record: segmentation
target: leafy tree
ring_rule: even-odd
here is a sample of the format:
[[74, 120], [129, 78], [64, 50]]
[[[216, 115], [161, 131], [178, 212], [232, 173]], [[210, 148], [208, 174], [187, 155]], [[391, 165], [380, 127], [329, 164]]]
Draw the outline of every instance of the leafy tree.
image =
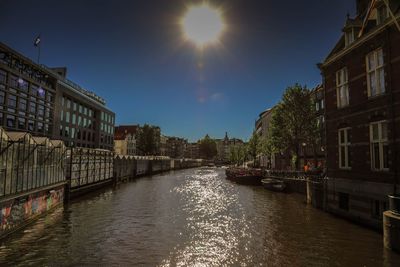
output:
[[256, 162], [257, 156], [259, 152], [260, 141], [260, 137], [254, 130], [253, 133], [248, 143], [247, 150], [250, 157], [254, 162], [255, 165], [257, 165]]
[[213, 159], [217, 154], [217, 147], [216, 142], [207, 135], [204, 138], [199, 141], [199, 151], [202, 158], [209, 159]]
[[160, 137], [160, 128], [158, 127], [146, 124], [142, 127], [141, 127], [137, 134], [137, 148], [141, 154], [146, 155], [158, 155], [159, 153]]
[[[267, 137], [261, 137], [258, 146], [258, 154], [267, 157], [269, 162], [271, 163], [272, 157], [273, 154], [277, 152], [276, 150], [275, 150], [270, 138], [268, 138], [269, 134]], [[269, 168], [272, 166], [266, 166]]]
[[244, 163], [246, 159], [247, 151], [247, 146], [245, 145], [235, 145], [230, 148], [230, 156], [229, 158], [230, 162], [235, 164], [236, 165], [240, 165]]
[[314, 108], [314, 104], [310, 94], [310, 90], [298, 84], [294, 84], [296, 85], [288, 87], [283, 95], [281, 102], [274, 108], [271, 120], [271, 126], [270, 138], [271, 146], [274, 150], [282, 152], [289, 152], [293, 163], [296, 169], [299, 169], [299, 157], [300, 147], [304, 142], [308, 145], [315, 146], [315, 143], [318, 138], [317, 116]]

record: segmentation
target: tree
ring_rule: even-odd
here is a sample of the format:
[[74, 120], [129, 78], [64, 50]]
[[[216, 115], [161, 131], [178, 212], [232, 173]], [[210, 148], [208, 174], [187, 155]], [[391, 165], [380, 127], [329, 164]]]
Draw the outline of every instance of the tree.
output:
[[160, 128], [155, 126], [151, 126], [147, 124], [146, 124], [142, 127], [141, 127], [137, 134], [137, 148], [141, 154], [146, 155], [158, 155], [159, 153], [160, 135]]
[[247, 148], [246, 145], [235, 145], [230, 148], [230, 153], [229, 158], [230, 162], [236, 165], [240, 165], [244, 163], [246, 159], [247, 152]]
[[267, 136], [260, 139], [258, 147], [258, 151], [259, 155], [266, 156], [268, 160], [269, 166], [268, 164], [267, 168], [271, 168], [270, 164], [271, 164], [272, 159], [272, 155], [278, 151], [275, 151], [275, 150], [270, 138], [268, 138], [270, 135]]
[[209, 159], [213, 159], [217, 154], [217, 147], [216, 142], [207, 135], [203, 138], [203, 139], [199, 141], [199, 151], [202, 158]]
[[317, 116], [314, 108], [314, 104], [310, 94], [310, 90], [297, 84], [287, 88], [280, 103], [274, 108], [271, 120], [271, 126], [270, 139], [272, 148], [277, 151], [284, 152], [289, 152], [292, 160], [292, 162], [296, 169], [299, 169], [299, 157], [300, 147], [303, 143], [314, 146], [318, 136]]
[[254, 165], [258, 165], [256, 163], [257, 156], [259, 152], [260, 138], [258, 134], [254, 131], [249, 141], [247, 146], [247, 150], [248, 154], [253, 161], [254, 161]]

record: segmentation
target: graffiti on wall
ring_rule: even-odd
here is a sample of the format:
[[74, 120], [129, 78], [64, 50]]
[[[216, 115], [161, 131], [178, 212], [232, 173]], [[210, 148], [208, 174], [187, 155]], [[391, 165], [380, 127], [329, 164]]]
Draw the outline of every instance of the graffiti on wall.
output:
[[17, 227], [22, 223], [39, 215], [62, 203], [64, 195], [64, 188], [58, 188], [58, 189], [31, 194], [27, 196], [11, 200], [2, 204], [0, 207], [1, 210], [0, 215], [0, 236], [3, 232], [11, 230]]

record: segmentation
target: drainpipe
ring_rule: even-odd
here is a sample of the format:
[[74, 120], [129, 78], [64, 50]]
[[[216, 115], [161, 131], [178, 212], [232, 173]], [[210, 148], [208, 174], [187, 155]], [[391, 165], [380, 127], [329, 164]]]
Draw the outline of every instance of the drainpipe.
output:
[[396, 134], [395, 120], [396, 116], [395, 115], [395, 107], [393, 91], [394, 87], [393, 80], [391, 76], [392, 74], [391, 56], [390, 37], [390, 31], [386, 29], [386, 41], [388, 45], [387, 52], [388, 50], [387, 58], [389, 63], [388, 66], [388, 73], [391, 74], [387, 76], [391, 79], [387, 82], [390, 83], [390, 105], [392, 118], [391, 119], [392, 140], [393, 158], [392, 162], [394, 173], [394, 181], [393, 190], [394, 190], [393, 194], [396, 194], [398, 189], [396, 184], [400, 184], [398, 174], [398, 168], [397, 164], [398, 152], [396, 146], [397, 132]]

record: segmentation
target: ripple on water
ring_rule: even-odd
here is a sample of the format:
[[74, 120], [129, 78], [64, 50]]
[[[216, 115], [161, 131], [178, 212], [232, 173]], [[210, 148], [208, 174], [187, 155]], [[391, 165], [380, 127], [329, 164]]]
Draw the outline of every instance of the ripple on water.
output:
[[148, 266], [266, 266], [400, 266], [400, 257], [382, 248], [382, 237], [378, 234], [304, 205], [302, 196], [274, 193], [265, 190], [261, 187], [239, 186], [225, 179], [224, 170], [213, 168], [180, 171], [139, 179], [133, 182], [124, 184], [115, 189], [106, 189], [75, 201], [65, 209], [61, 208], [41, 219], [13, 237], [3, 242], [0, 248], [0, 265], [13, 265], [17, 266], [36, 265], [54, 266], [111, 265], [130, 266], [134, 264]]

